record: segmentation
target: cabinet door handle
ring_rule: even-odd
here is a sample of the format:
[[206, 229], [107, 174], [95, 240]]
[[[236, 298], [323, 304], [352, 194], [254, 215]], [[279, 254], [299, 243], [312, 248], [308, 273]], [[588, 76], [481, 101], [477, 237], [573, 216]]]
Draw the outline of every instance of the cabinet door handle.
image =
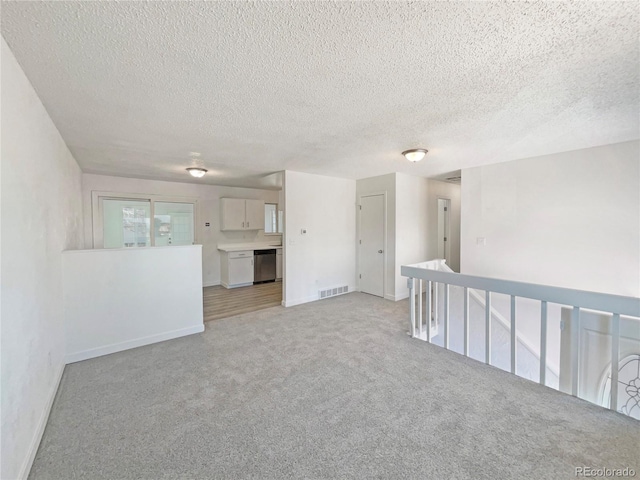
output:
[[248, 221], [247, 223], [247, 227], [249, 227], [250, 226]]
[[246, 222], [242, 222], [242, 226], [244, 229], [244, 223]]

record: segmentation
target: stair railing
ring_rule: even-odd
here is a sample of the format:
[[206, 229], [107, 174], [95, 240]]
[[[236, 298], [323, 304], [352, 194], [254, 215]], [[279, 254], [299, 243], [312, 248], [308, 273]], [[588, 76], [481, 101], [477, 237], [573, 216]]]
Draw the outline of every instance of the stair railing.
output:
[[[485, 290], [485, 363], [491, 365], [491, 338], [492, 320], [491, 297], [492, 293], [510, 295], [510, 372], [516, 374], [517, 347], [517, 332], [516, 299], [520, 297], [540, 301], [541, 306], [540, 327], [540, 368], [539, 383], [546, 386], [547, 320], [548, 303], [567, 305], [571, 307], [571, 388], [569, 394], [578, 397], [580, 333], [580, 313], [582, 308], [611, 314], [611, 385], [618, 385], [618, 380], [620, 341], [620, 315], [635, 317], [640, 320], [640, 298], [528, 283], [461, 274], [442, 270], [443, 260], [433, 260], [411, 265], [401, 266], [401, 275], [408, 278], [408, 285], [410, 292], [410, 336], [418, 338], [423, 335], [423, 325], [426, 330], [426, 340], [430, 343], [433, 337], [431, 317], [438, 323], [438, 308], [432, 308], [437, 295], [431, 296], [432, 289], [444, 288], [444, 300], [442, 325], [443, 343], [444, 349], [449, 349], [449, 294], [451, 285], [464, 288], [464, 306], [463, 311], [464, 331], [463, 352], [465, 356], [469, 356], [469, 301], [470, 289]], [[617, 410], [618, 404], [618, 388], [611, 388], [610, 409]], [[425, 289], [427, 293], [423, 317], [422, 294]]]

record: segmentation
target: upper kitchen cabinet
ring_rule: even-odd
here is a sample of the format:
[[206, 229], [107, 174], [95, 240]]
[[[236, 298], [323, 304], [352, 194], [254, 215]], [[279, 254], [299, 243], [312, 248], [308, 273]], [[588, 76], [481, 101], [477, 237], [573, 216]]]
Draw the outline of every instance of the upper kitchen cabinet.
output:
[[221, 198], [221, 231], [236, 230], [245, 230], [245, 213], [246, 205], [245, 207], [246, 200], [233, 198]]
[[244, 230], [259, 230], [264, 229], [265, 225], [264, 220], [264, 201], [260, 200], [229, 198], [221, 198], [221, 231]]
[[264, 230], [265, 226], [265, 202], [262, 200], [254, 200], [246, 199], [246, 213], [245, 215], [247, 228], [253, 230]]

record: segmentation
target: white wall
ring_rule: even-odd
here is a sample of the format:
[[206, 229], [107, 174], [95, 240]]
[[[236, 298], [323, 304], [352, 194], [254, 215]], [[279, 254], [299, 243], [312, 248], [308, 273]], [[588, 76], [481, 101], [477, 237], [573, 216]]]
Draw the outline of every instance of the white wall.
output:
[[[462, 201], [461, 261], [462, 273], [640, 297], [640, 141], [586, 149], [463, 170], [461, 195]], [[519, 333], [530, 345], [539, 345], [539, 302], [518, 298]], [[550, 304], [548, 324], [548, 361], [557, 364], [560, 356], [560, 316], [558, 307]], [[505, 317], [509, 318], [509, 298], [496, 295], [491, 305]], [[476, 244], [478, 236], [486, 239], [486, 246]]]
[[[640, 297], [640, 142], [634, 141], [462, 170], [462, 205], [461, 268], [463, 273]], [[486, 246], [477, 246], [477, 237], [486, 237]]]
[[[309, 302], [318, 299], [318, 291], [325, 288], [348, 285], [351, 292], [355, 289], [355, 233], [356, 213], [355, 215], [356, 181], [289, 171], [285, 171], [285, 228], [284, 239], [285, 249], [284, 300], [286, 306]], [[307, 229], [307, 234], [301, 234], [301, 229]]]
[[[135, 194], [149, 194], [197, 198], [196, 241], [203, 246], [202, 258], [203, 262], [202, 269], [204, 286], [220, 285], [220, 255], [217, 249], [218, 244], [261, 242], [280, 242], [281, 236], [264, 235], [264, 231], [220, 232], [220, 198], [227, 197], [261, 199], [268, 203], [279, 203], [279, 191], [206, 185], [202, 184], [159, 181], [90, 174], [83, 174], [82, 179], [85, 233], [85, 248], [93, 248], [92, 219], [92, 191], [102, 191]], [[210, 222], [210, 227], [204, 227], [206, 222]]]
[[33, 461], [64, 366], [65, 346], [62, 295], [61, 250], [82, 247], [82, 228], [81, 171], [6, 43], [2, 38], [1, 53], [1, 92], [2, 222], [1, 343], [2, 465], [0, 475], [5, 480], [25, 477]]
[[66, 251], [63, 256], [63, 275], [67, 362], [70, 363], [203, 331], [202, 250], [201, 245], [162, 247], [84, 250]]
[[407, 279], [401, 275], [401, 266], [429, 260], [428, 236], [429, 222], [429, 180], [425, 178], [396, 173], [396, 275], [394, 299], [397, 301], [408, 297]]
[[448, 238], [451, 256], [448, 266], [456, 272], [460, 272], [460, 241], [461, 209], [460, 194], [461, 190], [460, 185], [451, 183], [433, 180], [429, 180], [428, 187], [428, 216], [429, 220], [428, 233], [428, 260], [437, 258], [438, 249], [438, 206], [437, 202], [439, 198], [443, 198], [450, 199], [450, 236]]
[[420, 262], [437, 258], [437, 198], [447, 198], [451, 199], [451, 248], [452, 258], [449, 266], [457, 271], [459, 267], [460, 237], [460, 189], [459, 185], [398, 173], [357, 180], [356, 185], [357, 202], [363, 194], [386, 193], [387, 203], [387, 229], [386, 233], [387, 247], [387, 257], [385, 281], [385, 298], [392, 300], [400, 300], [408, 297], [409, 292], [406, 286], [406, 278], [401, 275], [400, 270], [402, 265]]
[[[395, 296], [396, 256], [396, 173], [356, 180], [356, 188], [357, 204], [360, 204], [362, 196], [370, 194], [377, 194], [384, 193], [386, 197], [386, 253], [385, 276], [384, 284], [385, 288], [385, 298], [393, 300]], [[360, 225], [357, 221], [356, 250], [358, 253], [358, 243], [360, 231]], [[359, 283], [359, 273], [357, 270], [356, 275], [356, 279]]]

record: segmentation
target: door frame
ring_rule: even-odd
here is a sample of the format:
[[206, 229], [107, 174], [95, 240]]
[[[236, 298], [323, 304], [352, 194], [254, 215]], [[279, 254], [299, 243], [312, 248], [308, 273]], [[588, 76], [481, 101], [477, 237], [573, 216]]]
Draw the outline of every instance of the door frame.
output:
[[378, 191], [376, 192], [371, 192], [359, 195], [357, 205], [357, 236], [356, 240], [357, 260], [357, 275], [356, 282], [358, 292], [361, 292], [360, 277], [361, 253], [360, 245], [361, 239], [361, 214], [362, 200], [364, 197], [383, 196], [383, 260], [383, 279], [382, 277], [383, 294], [382, 298], [387, 299], [387, 282], [386, 278], [387, 274], [387, 191]]
[[[446, 197], [439, 195], [436, 200], [437, 212], [438, 217], [439, 215], [439, 200], [442, 200], [446, 201], [447, 214], [445, 216], [446, 220], [444, 229], [447, 240], [444, 244], [445, 253], [444, 258], [447, 264], [451, 269], [450, 259], [451, 261], [451, 198]], [[439, 223], [436, 217], [436, 226]], [[438, 236], [440, 232], [438, 230], [437, 234]], [[439, 243], [439, 238], [437, 238], [437, 239]], [[437, 249], [437, 242], [436, 247]]]

